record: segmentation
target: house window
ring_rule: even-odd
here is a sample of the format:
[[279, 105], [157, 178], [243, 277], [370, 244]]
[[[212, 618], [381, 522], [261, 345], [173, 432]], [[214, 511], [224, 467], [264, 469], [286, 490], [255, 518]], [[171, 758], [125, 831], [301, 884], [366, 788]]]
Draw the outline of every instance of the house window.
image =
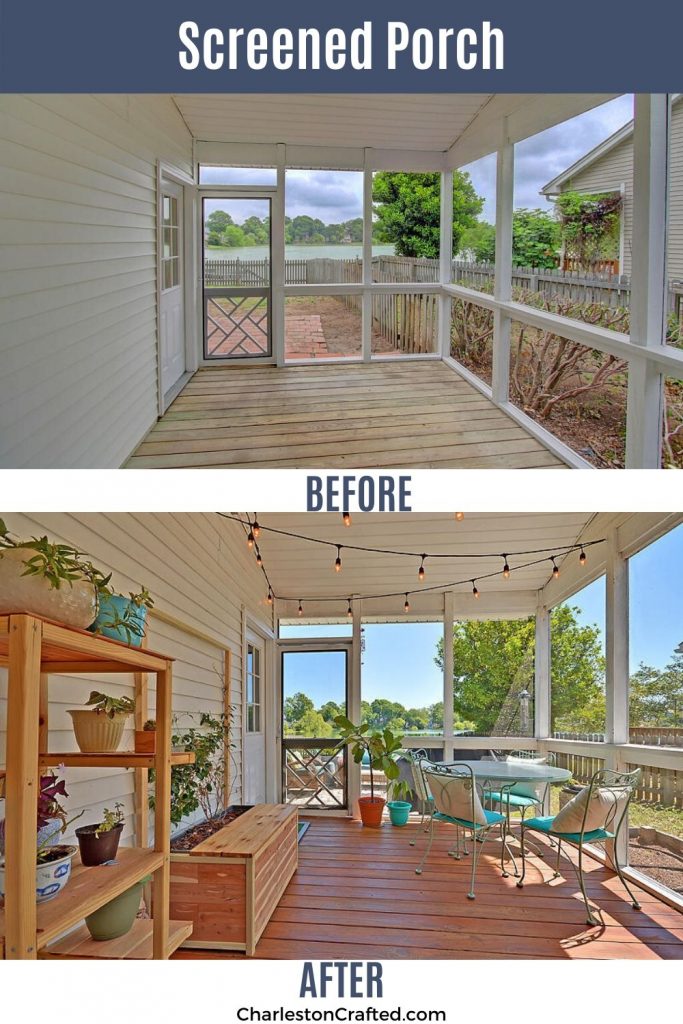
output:
[[162, 290], [166, 291], [178, 286], [180, 282], [180, 261], [179, 250], [180, 244], [179, 213], [178, 200], [174, 196], [164, 195], [162, 199], [162, 258], [161, 262], [162, 276]]
[[247, 651], [246, 696], [246, 711], [247, 733], [259, 733], [261, 729], [261, 653], [260, 648], [248, 643]]

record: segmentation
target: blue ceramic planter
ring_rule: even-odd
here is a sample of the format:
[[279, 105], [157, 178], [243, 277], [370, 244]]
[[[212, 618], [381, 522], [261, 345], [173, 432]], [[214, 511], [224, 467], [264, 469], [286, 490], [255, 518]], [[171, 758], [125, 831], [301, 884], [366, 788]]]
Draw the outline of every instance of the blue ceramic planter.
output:
[[[96, 632], [102, 635], [137, 647], [141, 646], [145, 630], [147, 608], [143, 606], [137, 606], [127, 598], [120, 595], [100, 596], [98, 616], [94, 623], [89, 627], [91, 632]], [[136, 632], [128, 631], [121, 626], [106, 625], [125, 617], [126, 621], [137, 627]], [[128, 607], [132, 610], [126, 614]]]
[[387, 804], [392, 825], [399, 827], [405, 826], [407, 824], [412, 805], [408, 802], [402, 801], [390, 801]]

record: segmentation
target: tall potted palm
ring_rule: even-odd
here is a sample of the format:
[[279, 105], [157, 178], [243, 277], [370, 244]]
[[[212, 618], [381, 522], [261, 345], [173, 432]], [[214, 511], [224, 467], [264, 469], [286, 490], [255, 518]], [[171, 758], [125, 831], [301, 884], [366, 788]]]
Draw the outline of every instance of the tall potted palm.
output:
[[367, 755], [370, 777], [370, 796], [360, 797], [358, 802], [361, 819], [365, 827], [380, 827], [386, 799], [375, 794], [375, 782], [374, 771], [382, 771], [389, 783], [399, 778], [399, 768], [396, 759], [402, 745], [403, 737], [395, 735], [388, 727], [383, 730], [372, 730], [367, 722], [355, 725], [344, 714], [333, 719], [341, 734], [337, 750], [349, 745], [355, 764], [361, 764]]

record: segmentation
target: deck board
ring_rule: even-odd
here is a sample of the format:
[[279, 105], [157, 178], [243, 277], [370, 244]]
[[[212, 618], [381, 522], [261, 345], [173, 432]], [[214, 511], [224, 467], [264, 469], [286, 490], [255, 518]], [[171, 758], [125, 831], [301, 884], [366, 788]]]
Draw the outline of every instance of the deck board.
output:
[[[477, 959], [683, 959], [683, 915], [642, 890], [636, 890], [643, 909], [634, 911], [615, 874], [588, 858], [587, 893], [601, 909], [603, 926], [588, 928], [576, 878], [566, 857], [562, 861], [563, 877], [553, 881], [550, 861], [533, 855], [528, 861], [526, 887], [517, 889], [514, 877], [501, 878], [494, 844], [487, 844], [478, 869], [475, 901], [468, 901], [469, 858], [456, 862], [445, 855], [453, 840], [453, 830], [441, 825], [423, 876], [413, 873], [425, 839], [416, 822], [400, 830], [385, 824], [381, 830], [366, 829], [347, 819], [315, 817], [299, 848], [299, 866], [256, 948], [256, 957], [268, 959]], [[197, 958], [235, 956], [200, 950], [180, 950], [176, 956]], [[416, 848], [408, 845], [412, 834], [419, 838]]]
[[312, 466], [361, 468], [394, 467], [452, 468], [565, 468], [562, 462], [443, 362], [433, 360], [344, 365], [268, 367], [202, 368], [196, 373], [130, 458], [128, 468], [292, 468]]

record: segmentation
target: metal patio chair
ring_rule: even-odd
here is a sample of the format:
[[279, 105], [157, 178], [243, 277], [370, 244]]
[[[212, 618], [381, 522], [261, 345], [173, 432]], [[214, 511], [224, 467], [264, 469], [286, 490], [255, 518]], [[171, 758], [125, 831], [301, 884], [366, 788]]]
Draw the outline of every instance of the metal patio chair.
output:
[[[518, 782], [503, 790], [495, 790], [487, 791], [486, 796], [491, 805], [497, 805], [506, 816], [508, 833], [511, 829], [511, 812], [518, 812], [520, 816], [520, 823], [524, 821], [527, 812], [537, 808], [542, 814], [551, 786], [551, 782], [540, 783]], [[531, 762], [541, 764], [555, 764], [555, 758], [552, 753], [540, 758], [534, 751], [519, 751], [505, 758], [506, 762]], [[555, 842], [548, 836], [550, 847], [555, 848]], [[543, 851], [538, 849], [539, 856], [544, 857]]]
[[[431, 817], [434, 811], [434, 799], [429, 790], [425, 778], [424, 772], [431, 764], [424, 749], [407, 752], [409, 758], [411, 775], [413, 783], [413, 787], [420, 805], [421, 816], [420, 825], [426, 833], [428, 829], [425, 825], [426, 820]], [[416, 837], [410, 840], [410, 846], [416, 845]]]
[[[522, 874], [516, 885], [521, 888], [524, 884], [526, 867], [525, 846], [525, 832], [533, 830], [557, 841], [557, 860], [553, 879], [561, 876], [559, 869], [562, 841], [578, 846], [578, 863], [574, 865], [587, 913], [587, 925], [598, 925], [602, 923], [594, 916], [588, 901], [583, 874], [583, 864], [584, 844], [613, 840], [612, 850], [606, 852], [635, 909], [640, 909], [640, 905], [624, 877], [618, 859], [618, 842], [621, 829], [627, 818], [628, 807], [640, 775], [640, 768], [628, 774], [606, 769], [602, 769], [594, 773], [589, 783], [574, 799], [585, 803], [580, 831], [571, 833], [560, 832], [554, 827], [557, 815], [533, 818], [521, 822]], [[598, 798], [599, 807], [591, 808], [593, 798]]]
[[[492, 829], [499, 826], [501, 837], [501, 871], [504, 878], [508, 876], [505, 866], [505, 853], [513, 857], [507, 845], [505, 826], [506, 822], [505, 815], [495, 811], [484, 809], [472, 768], [468, 765], [455, 762], [447, 764], [432, 764], [424, 769], [426, 781], [434, 800], [434, 810], [430, 819], [429, 840], [421, 861], [415, 872], [421, 874], [432, 847], [434, 835], [434, 821], [440, 821], [452, 824], [456, 827], [456, 847], [448, 853], [456, 859], [460, 860], [460, 834], [471, 833], [473, 839], [488, 838]], [[472, 850], [470, 890], [467, 894], [468, 899], [475, 900], [475, 877], [482, 843], [472, 841]]]

